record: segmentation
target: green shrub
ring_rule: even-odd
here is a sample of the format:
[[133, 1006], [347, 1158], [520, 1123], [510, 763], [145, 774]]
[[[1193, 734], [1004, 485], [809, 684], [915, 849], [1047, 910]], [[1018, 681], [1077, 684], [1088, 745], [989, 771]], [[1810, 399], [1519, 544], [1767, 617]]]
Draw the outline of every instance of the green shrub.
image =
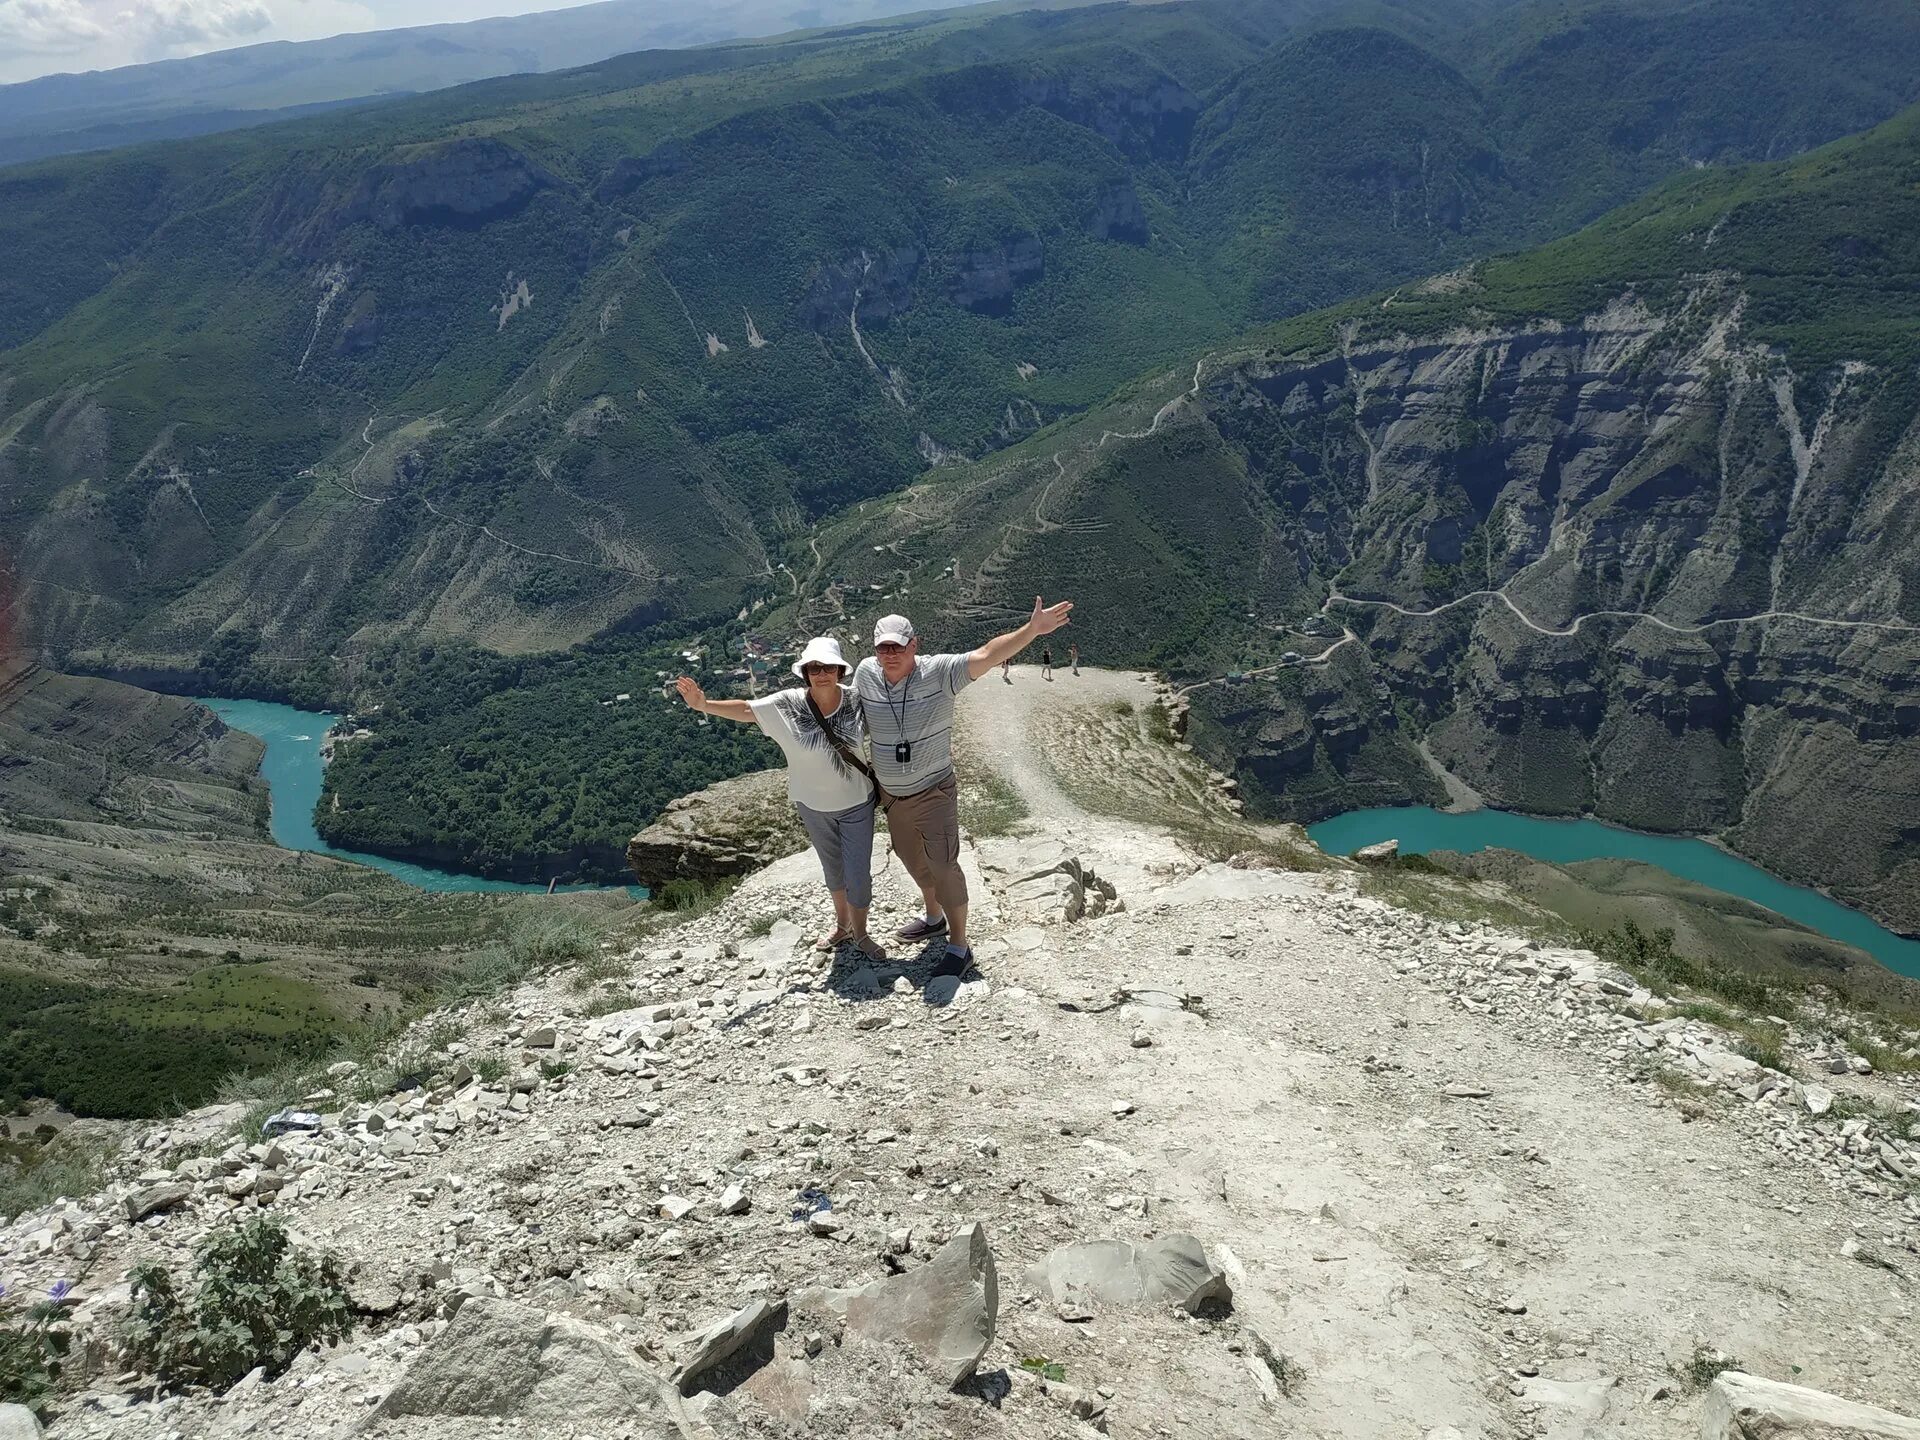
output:
[[650, 897], [657, 910], [694, 916], [710, 910], [720, 903], [739, 883], [734, 880], [706, 882], [689, 879], [675, 879], [665, 883]]
[[0, 1287], [0, 1403], [20, 1404], [36, 1412], [58, 1383], [72, 1338], [61, 1322], [63, 1312], [58, 1302], [65, 1292], [64, 1281], [48, 1298], [28, 1301]]
[[0, 1145], [0, 1221], [10, 1221], [24, 1212], [37, 1209], [58, 1198], [86, 1196], [102, 1188], [102, 1172], [109, 1150], [100, 1140], [57, 1137], [45, 1143], [29, 1142]]
[[504, 990], [524, 979], [531, 971], [531, 964], [503, 943], [482, 948], [457, 967], [445, 986], [444, 999], [453, 1000], [490, 996]]
[[1750, 974], [1720, 964], [1679, 955], [1674, 949], [1674, 931], [1663, 927], [1649, 934], [1630, 921], [1607, 932], [1584, 932], [1581, 937], [1582, 943], [1603, 957], [1616, 963], [1657, 993], [1668, 993], [1677, 986], [1711, 994], [1746, 1009], [1765, 1012], [1773, 1003], [1773, 986]]
[[508, 947], [513, 956], [531, 968], [544, 968], [583, 961], [596, 956], [605, 925], [599, 918], [575, 909], [556, 908], [524, 911], [515, 917], [509, 929]]
[[260, 1216], [239, 1226], [210, 1234], [196, 1251], [196, 1291], [190, 1299], [180, 1293], [168, 1268], [155, 1262], [138, 1265], [132, 1272], [132, 1311], [124, 1326], [129, 1354], [136, 1365], [169, 1387], [202, 1385], [223, 1391], [258, 1366], [277, 1376], [309, 1345], [344, 1338], [354, 1323], [338, 1262], [330, 1255], [315, 1256], [293, 1246], [283, 1226], [275, 1219]]

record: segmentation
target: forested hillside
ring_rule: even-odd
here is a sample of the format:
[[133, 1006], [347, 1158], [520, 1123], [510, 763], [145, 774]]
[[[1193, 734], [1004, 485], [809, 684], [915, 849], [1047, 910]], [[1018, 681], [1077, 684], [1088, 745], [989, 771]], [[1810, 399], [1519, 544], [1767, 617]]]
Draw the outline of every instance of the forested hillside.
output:
[[1195, 743], [1240, 776], [1255, 809], [1305, 820], [1364, 805], [1444, 798], [1422, 746], [1494, 803], [1541, 814], [1592, 813], [1636, 828], [1717, 833], [1779, 873], [1823, 884], [1908, 932], [1920, 928], [1920, 865], [1910, 800], [1920, 779], [1920, 258], [1905, 238], [1920, 230], [1920, 110], [1789, 162], [1689, 174], [1568, 238], [1288, 321], [1129, 388], [1113, 404], [982, 465], [927, 481], [822, 539], [823, 573], [852, 583], [806, 589], [797, 623], [857, 625], [874, 610], [867, 583], [905, 593], [955, 639], [1012, 615], [1036, 589], [1072, 588], [1083, 653], [1098, 663], [1157, 665], [1192, 683]]
[[246, 625], [288, 672], [389, 642], [453, 636], [507, 652], [552, 649], [604, 631], [692, 621], [789, 588], [803, 525], [958, 457], [981, 456], [1096, 402], [1129, 376], [1266, 320], [1564, 229], [1678, 167], [1791, 151], [1881, 118], [1915, 95], [1913, 14], [1860, 3], [1819, 18], [1764, 4], [1528, 6], [1484, 0], [1434, 6], [1197, 0], [1193, 4], [943, 16], [796, 42], [637, 55], [563, 75], [488, 82], [363, 114], [6, 171], [0, 193], [0, 515], [18, 542], [22, 606], [45, 653], [91, 667], [191, 667], [225, 626]]

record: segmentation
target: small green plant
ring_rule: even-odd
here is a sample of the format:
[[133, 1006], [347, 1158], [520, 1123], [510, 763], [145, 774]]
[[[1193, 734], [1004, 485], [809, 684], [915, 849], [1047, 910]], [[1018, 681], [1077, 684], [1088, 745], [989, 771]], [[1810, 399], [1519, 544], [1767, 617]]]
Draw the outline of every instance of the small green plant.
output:
[[490, 1084], [497, 1083], [506, 1073], [506, 1064], [503, 1058], [496, 1054], [488, 1054], [478, 1057], [472, 1064], [473, 1073], [483, 1083]]
[[594, 953], [579, 962], [567, 976], [567, 985], [576, 993], [584, 993], [603, 981], [627, 977], [630, 963], [618, 952], [597, 948]]
[[344, 1279], [334, 1256], [316, 1256], [294, 1246], [279, 1221], [263, 1216], [205, 1237], [196, 1251], [195, 1294], [184, 1297], [166, 1266], [150, 1261], [132, 1270], [132, 1307], [123, 1331], [133, 1363], [171, 1388], [200, 1385], [224, 1391], [256, 1367], [264, 1367], [270, 1377], [281, 1373], [308, 1345], [345, 1338], [353, 1326]]
[[1676, 1068], [1665, 1065], [1657, 1065], [1649, 1073], [1649, 1077], [1654, 1084], [1671, 1095], [1691, 1100], [1699, 1100], [1704, 1090], [1699, 1082]]
[[1734, 1047], [1736, 1053], [1766, 1068], [1783, 1073], [1791, 1074], [1790, 1062], [1779, 1041], [1778, 1036], [1761, 1037], [1749, 1035], [1738, 1040]]
[[530, 973], [531, 966], [504, 944], [495, 944], [480, 949], [459, 966], [450, 977], [444, 992], [447, 999], [454, 1000], [484, 997], [496, 994], [518, 983]]
[[525, 911], [516, 916], [510, 927], [508, 945], [510, 951], [531, 968], [544, 969], [562, 964], [584, 962], [596, 956], [605, 925], [599, 918], [577, 909], [555, 908]]
[[45, 1298], [23, 1299], [0, 1285], [0, 1403], [18, 1404], [36, 1412], [58, 1384], [72, 1340], [62, 1321], [63, 1313], [60, 1303], [68, 1289], [67, 1281], [57, 1283]]
[[1685, 1368], [1685, 1376], [1696, 1388], [1705, 1388], [1723, 1372], [1740, 1369], [1743, 1363], [1738, 1359], [1710, 1346], [1702, 1345], [1696, 1347]]
[[1024, 1357], [1019, 1363], [1022, 1370], [1052, 1382], [1064, 1382], [1067, 1374], [1065, 1365], [1042, 1357]]
[[552, 1081], [570, 1074], [574, 1068], [572, 1062], [560, 1060], [541, 1061], [540, 1072], [544, 1080]]
[[994, 771], [982, 769], [972, 773], [961, 792], [960, 817], [963, 827], [976, 837], [987, 838], [1008, 835], [1019, 821], [1028, 817], [1029, 810], [1016, 788]]
[[582, 1014], [587, 1018], [596, 1018], [634, 1007], [637, 1003], [637, 998], [631, 990], [623, 988], [604, 992], [595, 996], [583, 1007]]
[[755, 918], [747, 927], [747, 934], [754, 938], [763, 938], [770, 935], [776, 922], [775, 916], [763, 915]]
[[1582, 944], [1621, 966], [1655, 993], [1668, 994], [1676, 988], [1692, 989], [1752, 1011], [1765, 1012], [1781, 1003], [1774, 998], [1774, 987], [1752, 975], [1719, 963], [1690, 958], [1674, 951], [1674, 930], [1664, 927], [1649, 933], [1630, 920], [1607, 932], [1584, 931], [1579, 937]]

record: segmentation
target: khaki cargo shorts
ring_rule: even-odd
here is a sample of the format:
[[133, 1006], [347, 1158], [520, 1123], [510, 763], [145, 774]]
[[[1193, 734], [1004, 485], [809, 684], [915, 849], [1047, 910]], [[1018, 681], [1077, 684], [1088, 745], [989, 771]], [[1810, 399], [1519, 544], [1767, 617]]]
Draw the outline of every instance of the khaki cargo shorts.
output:
[[918, 886], [932, 891], [943, 910], [968, 905], [967, 884], [959, 862], [960, 832], [957, 810], [957, 778], [950, 773], [946, 778], [911, 796], [893, 798], [885, 811], [895, 853]]

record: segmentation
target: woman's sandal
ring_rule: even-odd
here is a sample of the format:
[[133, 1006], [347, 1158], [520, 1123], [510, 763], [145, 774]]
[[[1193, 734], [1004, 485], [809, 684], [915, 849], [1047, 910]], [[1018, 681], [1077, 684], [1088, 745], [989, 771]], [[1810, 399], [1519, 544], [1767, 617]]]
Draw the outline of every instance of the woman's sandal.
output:
[[814, 950], [819, 953], [832, 953], [840, 946], [853, 938], [851, 933], [837, 927], [815, 943]]

